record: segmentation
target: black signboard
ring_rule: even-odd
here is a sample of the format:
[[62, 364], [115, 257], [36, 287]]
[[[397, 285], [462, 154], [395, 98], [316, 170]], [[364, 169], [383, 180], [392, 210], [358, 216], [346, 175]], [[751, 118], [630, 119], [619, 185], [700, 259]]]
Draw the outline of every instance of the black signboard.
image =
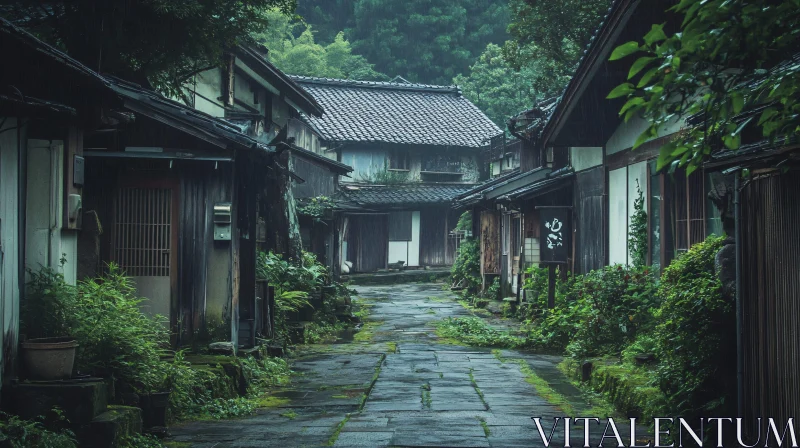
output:
[[571, 207], [537, 207], [540, 218], [540, 257], [541, 263], [567, 263], [569, 254], [569, 239], [571, 232], [569, 221]]

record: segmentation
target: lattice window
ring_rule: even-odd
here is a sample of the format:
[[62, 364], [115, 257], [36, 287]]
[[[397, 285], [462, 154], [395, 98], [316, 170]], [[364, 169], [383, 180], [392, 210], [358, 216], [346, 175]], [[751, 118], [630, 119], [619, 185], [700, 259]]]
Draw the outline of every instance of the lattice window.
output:
[[172, 214], [172, 200], [171, 189], [124, 188], [119, 190], [115, 206], [114, 239], [114, 259], [129, 276], [170, 276], [170, 261]]

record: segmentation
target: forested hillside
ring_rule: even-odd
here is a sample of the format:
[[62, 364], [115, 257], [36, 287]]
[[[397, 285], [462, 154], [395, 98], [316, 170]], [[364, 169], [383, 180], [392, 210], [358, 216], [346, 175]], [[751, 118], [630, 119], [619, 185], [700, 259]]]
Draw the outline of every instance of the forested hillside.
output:
[[536, 101], [558, 93], [566, 83], [582, 52], [609, 5], [611, 0], [420, 0], [298, 0], [297, 20], [275, 14], [267, 31], [258, 35], [259, 40], [270, 48], [272, 60], [283, 70], [295, 74], [368, 80], [387, 80], [399, 75], [412, 82], [461, 85], [465, 95], [503, 128], [508, 117], [533, 105]]

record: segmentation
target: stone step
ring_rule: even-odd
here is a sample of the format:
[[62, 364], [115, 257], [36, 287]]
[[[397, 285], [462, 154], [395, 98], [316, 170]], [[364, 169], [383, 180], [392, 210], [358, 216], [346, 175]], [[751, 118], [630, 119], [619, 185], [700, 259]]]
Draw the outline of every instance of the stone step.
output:
[[75, 432], [81, 447], [94, 448], [111, 448], [122, 447], [125, 439], [142, 432], [142, 412], [140, 408], [123, 406], [109, 406], [107, 411], [94, 418], [91, 422], [78, 428]]
[[110, 400], [111, 386], [104, 380], [98, 379], [94, 381], [81, 382], [77, 381], [21, 383], [12, 386], [14, 413], [25, 419], [32, 419], [38, 416], [47, 414], [53, 407], [57, 406], [64, 411], [65, 417], [72, 423], [78, 425], [88, 424], [96, 417], [105, 411]]

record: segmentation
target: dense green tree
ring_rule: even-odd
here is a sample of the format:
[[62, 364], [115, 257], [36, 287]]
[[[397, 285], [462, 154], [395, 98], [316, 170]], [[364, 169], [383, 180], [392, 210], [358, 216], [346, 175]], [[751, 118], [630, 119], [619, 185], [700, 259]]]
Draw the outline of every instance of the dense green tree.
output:
[[489, 44], [470, 70], [469, 75], [457, 75], [453, 82], [461, 87], [464, 95], [479, 108], [502, 129], [506, 128], [507, 119], [523, 110], [528, 109], [536, 101], [537, 93], [529, 79], [532, 75], [533, 69], [529, 67], [518, 70], [512, 67], [503, 57], [501, 47], [494, 44]]
[[664, 24], [654, 25], [641, 42], [628, 42], [615, 49], [611, 56], [612, 61], [636, 54], [629, 71], [629, 81], [617, 87], [609, 94], [609, 98], [629, 97], [620, 112], [626, 120], [639, 113], [652, 123], [637, 141], [634, 148], [657, 134], [657, 129], [677, 118], [698, 117], [699, 123], [685, 130], [662, 148], [658, 162], [659, 169], [668, 165], [685, 166], [690, 173], [699, 167], [719, 144], [736, 151], [742, 143], [743, 132], [755, 131], [751, 139], [765, 138], [776, 139], [796, 136], [800, 130], [800, 70], [796, 55], [800, 48], [800, 1], [766, 0], [760, 3], [741, 0], [682, 0], [673, 9], [684, 18], [679, 31], [668, 35], [664, 30]]
[[507, 0], [299, 0], [298, 13], [318, 31], [317, 40], [328, 42], [333, 40], [339, 31], [345, 30], [345, 37], [352, 42], [354, 51], [374, 63], [377, 70], [393, 77], [398, 75], [415, 82], [447, 84], [455, 76], [466, 72], [479, 56], [488, 43], [502, 43], [508, 38], [506, 28], [509, 20]]
[[18, 0], [10, 4], [6, 12], [10, 19], [18, 21], [39, 36], [56, 45], [91, 68], [146, 84], [151, 84], [169, 93], [176, 93], [183, 82], [197, 72], [220, 63], [223, 48], [237, 45], [249, 39], [251, 33], [268, 27], [269, 23], [263, 12], [267, 9], [276, 7], [288, 14], [295, 9], [295, 0], [252, 0], [247, 2], [223, 0]]
[[339, 32], [330, 44], [324, 45], [317, 43], [311, 26], [297, 21], [277, 10], [266, 12], [271, 25], [263, 31], [253, 35], [256, 41], [266, 46], [269, 50], [269, 59], [279, 68], [289, 74], [308, 76], [365, 80], [388, 80], [386, 76], [375, 71], [363, 56], [353, 54], [350, 42], [345, 39], [343, 32]]
[[344, 30], [352, 28], [354, 23], [354, 7], [357, 0], [298, 0], [297, 14], [314, 27], [317, 40], [324, 42], [330, 42], [334, 40], [338, 33]]
[[550, 94], [556, 94], [570, 78], [582, 54], [610, 4], [612, 0], [565, 0], [561, 1], [543, 0], [510, 0], [511, 21], [508, 30], [512, 38], [504, 44], [503, 52], [506, 60], [517, 69], [533, 66], [537, 67], [530, 80], [536, 90]]
[[443, 84], [449, 83], [454, 76], [466, 72], [488, 43], [504, 41], [506, 37], [507, 11], [504, 0], [409, 0], [401, 2], [393, 0], [357, 0], [354, 6], [354, 27], [347, 32], [353, 43], [354, 50], [375, 64], [377, 69], [391, 76], [399, 75], [416, 82]]

